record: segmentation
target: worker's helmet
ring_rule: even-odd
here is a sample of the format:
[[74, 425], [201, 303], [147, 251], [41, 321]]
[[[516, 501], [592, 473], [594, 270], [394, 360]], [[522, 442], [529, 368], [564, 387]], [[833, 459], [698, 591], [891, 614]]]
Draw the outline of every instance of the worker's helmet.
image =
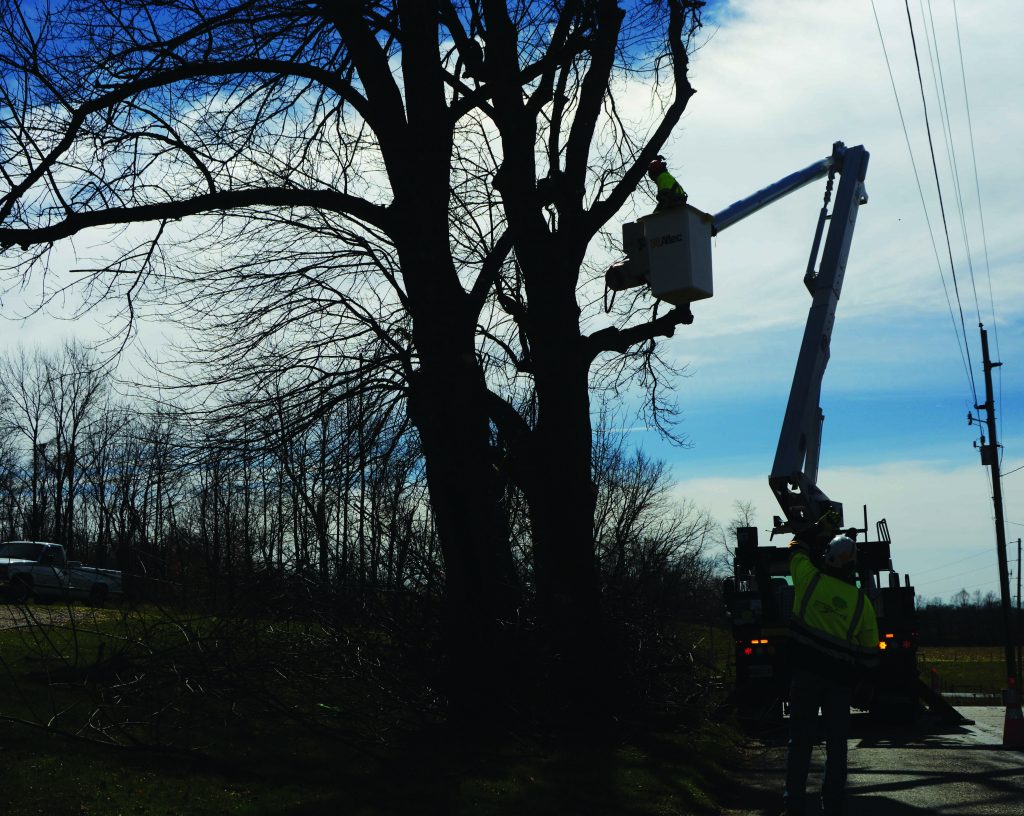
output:
[[856, 564], [856, 544], [848, 535], [837, 535], [828, 543], [825, 554], [824, 562], [827, 567], [837, 570], [851, 570]]
[[667, 165], [663, 156], [659, 155], [649, 163], [648, 174], [652, 179], [656, 179], [661, 173], [667, 171]]

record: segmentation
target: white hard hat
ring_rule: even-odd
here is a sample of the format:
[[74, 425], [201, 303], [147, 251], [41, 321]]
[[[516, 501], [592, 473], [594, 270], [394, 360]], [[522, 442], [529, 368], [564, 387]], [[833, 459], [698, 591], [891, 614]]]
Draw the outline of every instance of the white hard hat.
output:
[[856, 546], [854, 541], [846, 535], [836, 535], [829, 543], [826, 550], [824, 561], [827, 566], [833, 569], [850, 569], [856, 564]]

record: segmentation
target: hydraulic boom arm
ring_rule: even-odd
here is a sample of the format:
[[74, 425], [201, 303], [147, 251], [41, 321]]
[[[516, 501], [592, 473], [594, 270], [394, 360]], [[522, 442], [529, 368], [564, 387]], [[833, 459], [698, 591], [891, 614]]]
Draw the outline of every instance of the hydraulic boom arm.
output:
[[[867, 202], [864, 183], [869, 155], [862, 145], [849, 148], [837, 141], [831, 155], [732, 205], [713, 217], [716, 233], [786, 195], [827, 175], [828, 182], [804, 280], [812, 299], [769, 483], [787, 520], [776, 525], [775, 532], [799, 533], [826, 519], [837, 529], [842, 526], [842, 505], [829, 499], [817, 485], [819, 449], [823, 415], [819, 405], [822, 380], [829, 357], [832, 330], [859, 206]], [[831, 214], [827, 210], [836, 173], [841, 175]], [[829, 225], [819, 268], [815, 269], [826, 220]]]
[[[804, 281], [812, 299], [769, 483], [785, 515], [785, 522], [776, 526], [775, 532], [800, 533], [825, 520], [834, 531], [842, 527], [842, 505], [829, 499], [817, 484], [819, 446], [823, 416], [819, 403], [823, 377], [830, 355], [830, 341], [859, 206], [868, 201], [864, 186], [869, 155], [862, 145], [849, 148], [837, 142], [831, 158], [819, 164], [826, 165], [829, 179]], [[835, 173], [841, 176], [830, 215], [827, 210]], [[829, 224], [818, 270], [814, 269], [826, 220]], [[737, 208], [738, 203], [724, 212], [729, 213]], [[793, 183], [799, 183], [799, 174], [795, 174]]]

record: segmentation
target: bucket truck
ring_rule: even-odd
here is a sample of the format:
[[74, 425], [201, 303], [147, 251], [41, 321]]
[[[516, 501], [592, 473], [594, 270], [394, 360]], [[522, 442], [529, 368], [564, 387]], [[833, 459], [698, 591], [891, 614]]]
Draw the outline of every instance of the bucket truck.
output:
[[[623, 226], [623, 247], [627, 258], [607, 269], [606, 284], [613, 291], [647, 284], [654, 296], [680, 306], [713, 295], [710, 238], [776, 201], [822, 178], [828, 179], [803, 282], [812, 298], [769, 482], [783, 515], [775, 517], [771, 535], [800, 536], [820, 548], [839, 530], [855, 536], [858, 550], [858, 581], [872, 601], [878, 617], [880, 662], [873, 708], [900, 719], [913, 719], [923, 697], [933, 709], [955, 720], [959, 715], [918, 679], [916, 612], [909, 575], [902, 581], [892, 567], [888, 526], [884, 519], [876, 523], [874, 540], [868, 540], [869, 524], [865, 506], [862, 527], [843, 527], [843, 504], [828, 497], [817, 483], [823, 413], [820, 407], [821, 385], [830, 354], [830, 341], [859, 207], [869, 200], [864, 186], [869, 154], [863, 146], [848, 147], [836, 141], [829, 156], [774, 183], [712, 216], [688, 205], [656, 212]], [[765, 721], [782, 716], [788, 696], [787, 632], [793, 594], [787, 546], [759, 546], [755, 527], [738, 528], [732, 575], [723, 584], [735, 642], [735, 700], [742, 719]]]

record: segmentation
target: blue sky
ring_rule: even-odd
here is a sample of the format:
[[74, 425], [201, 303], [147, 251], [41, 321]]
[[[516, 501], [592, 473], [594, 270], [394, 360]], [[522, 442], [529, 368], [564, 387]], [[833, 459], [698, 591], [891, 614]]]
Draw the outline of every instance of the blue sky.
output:
[[[819, 482], [831, 497], [845, 503], [848, 520], [859, 518], [865, 501], [871, 518], [887, 517], [893, 535], [895, 567], [914, 576], [919, 595], [948, 597], [960, 588], [998, 591], [990, 483], [972, 443], [978, 434], [965, 423], [973, 398], [906, 145], [910, 140], [947, 286], [953, 291], [904, 4], [875, 0], [907, 130], [902, 127], [870, 1], [826, 3], [803, 0], [718, 3], [705, 43], [693, 59], [691, 75], [697, 91], [666, 155], [694, 205], [712, 213], [829, 153], [833, 140], [865, 145], [872, 155], [866, 183], [871, 202], [860, 210], [821, 401], [826, 417]], [[1024, 62], [1006, 33], [1018, 20], [1019, 6], [995, 0], [957, 4], [959, 45], [952, 0], [911, 3], [978, 399], [984, 399], [977, 322], [984, 321], [1004, 366], [997, 380], [1005, 472], [1024, 463], [1024, 339], [1019, 200], [1024, 174], [1018, 143], [1024, 116], [1018, 81]], [[714, 241], [715, 297], [695, 305], [696, 321], [670, 341], [673, 357], [689, 365], [689, 376], [678, 390], [691, 449], [674, 451], [643, 433], [645, 447], [672, 462], [679, 492], [710, 508], [723, 521], [737, 498], [755, 503], [763, 530], [777, 509], [766, 485], [810, 298], [801, 283], [823, 189], [816, 183], [724, 232]], [[1003, 481], [1012, 561], [1024, 526], [1023, 470]], [[944, 85], [948, 130], [942, 126], [935, 77]], [[952, 300], [957, 330], [960, 307]], [[959, 172], [953, 180], [951, 154]]]

